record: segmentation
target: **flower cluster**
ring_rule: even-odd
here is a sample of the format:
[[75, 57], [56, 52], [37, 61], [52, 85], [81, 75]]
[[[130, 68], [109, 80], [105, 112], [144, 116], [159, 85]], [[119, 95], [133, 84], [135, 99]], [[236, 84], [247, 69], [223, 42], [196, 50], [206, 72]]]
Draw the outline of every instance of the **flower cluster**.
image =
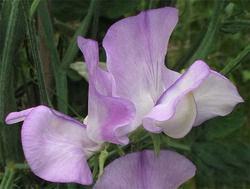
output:
[[[173, 138], [182, 138], [194, 127], [213, 117], [227, 115], [232, 111], [236, 104], [243, 101], [234, 85], [225, 77], [210, 69], [208, 65], [201, 60], [196, 61], [188, 68], [184, 74], [180, 74], [165, 67], [164, 61], [170, 36], [178, 20], [178, 10], [170, 7], [145, 11], [136, 16], [123, 19], [110, 27], [102, 43], [107, 55], [106, 69], [99, 68], [99, 59], [98, 42], [78, 36], [78, 45], [84, 56], [87, 65], [89, 77], [89, 88], [88, 115], [82, 123], [55, 110], [44, 106], [35, 107], [19, 112], [10, 113], [6, 119], [6, 123], [11, 124], [24, 121], [22, 128], [22, 143], [26, 160], [34, 173], [43, 179], [54, 182], [74, 182], [86, 185], [92, 184], [92, 174], [87, 162], [88, 158], [101, 150], [104, 143], [112, 143], [120, 145], [129, 145], [128, 135], [141, 126], [148, 131], [154, 133], [164, 133]], [[164, 150], [157, 156], [150, 149], [126, 155], [112, 162], [105, 168], [104, 173], [94, 187], [99, 188], [176, 188], [195, 174], [195, 166], [186, 158], [175, 152]]]

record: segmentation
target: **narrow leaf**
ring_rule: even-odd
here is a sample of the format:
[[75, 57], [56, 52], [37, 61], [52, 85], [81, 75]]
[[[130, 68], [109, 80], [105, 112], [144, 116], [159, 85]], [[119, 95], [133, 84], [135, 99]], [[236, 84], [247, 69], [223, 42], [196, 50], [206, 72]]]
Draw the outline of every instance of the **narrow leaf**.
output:
[[82, 36], [86, 35], [87, 32], [89, 28], [90, 24], [91, 21], [93, 16], [95, 4], [99, 2], [96, 0], [91, 0], [91, 1], [88, 13], [84, 19], [83, 20], [79, 27], [75, 33], [73, 38], [67, 50], [66, 51], [65, 55], [63, 56], [62, 65], [63, 70], [67, 69], [69, 64], [72, 63], [78, 51], [77, 42], [76, 44], [76, 39], [78, 35], [82, 35]]
[[238, 54], [236, 58], [231, 61], [225, 68], [222, 69], [220, 73], [223, 75], [227, 75], [229, 73], [237, 66], [241, 63], [242, 63], [245, 58], [249, 57], [250, 53], [250, 45], [248, 45], [243, 51]]
[[223, 10], [224, 0], [218, 0], [220, 1], [215, 0], [214, 2], [214, 6], [213, 11], [209, 25], [206, 33], [198, 49], [195, 54], [192, 58], [190, 62], [194, 62], [195, 60], [202, 59], [204, 60], [207, 56], [209, 52], [215, 35], [219, 27], [220, 22], [221, 18], [222, 10]]
[[30, 17], [31, 19], [34, 15], [35, 11], [36, 11], [38, 6], [40, 2], [40, 0], [34, 0], [32, 4], [31, 3], [30, 13]]

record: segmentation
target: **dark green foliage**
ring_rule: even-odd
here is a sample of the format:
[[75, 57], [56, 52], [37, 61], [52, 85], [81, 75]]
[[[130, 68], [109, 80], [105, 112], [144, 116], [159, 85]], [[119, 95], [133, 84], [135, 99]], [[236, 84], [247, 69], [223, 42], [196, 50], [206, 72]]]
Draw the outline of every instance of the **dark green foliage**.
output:
[[22, 18], [24, 14], [20, 8], [21, 4], [20, 1], [10, 1], [6, 0], [3, 1], [0, 18], [1, 31], [0, 42], [0, 169], [4, 167], [4, 163], [15, 160], [17, 162], [20, 158], [20, 144], [19, 140], [20, 136], [19, 128], [15, 127], [7, 127], [4, 122], [5, 121], [5, 117], [10, 111], [14, 111], [16, 108], [14, 93], [13, 83], [14, 77], [13, 62], [16, 61], [15, 57], [20, 46], [22, 39], [24, 35], [24, 28], [25, 24]]
[[250, 153], [250, 148], [239, 142], [233, 140], [229, 143], [224, 141], [210, 141], [200, 142], [193, 145], [193, 153], [192, 151], [193, 160], [196, 165], [198, 170], [197, 173], [197, 186], [202, 187], [208, 186], [213, 184], [213, 186], [217, 186], [217, 188], [221, 188], [222, 186], [226, 184], [232, 187], [238, 187], [245, 183], [249, 184], [249, 171], [250, 161], [249, 163], [250, 156], [249, 151]]
[[132, 0], [134, 1], [126, 0], [115, 1], [113, 0], [104, 0], [106, 1], [102, 1], [100, 5], [100, 15], [104, 17], [110, 18], [111, 19], [115, 19], [122, 16], [126, 13], [133, 12], [138, 4], [140, 3], [140, 0]]
[[246, 116], [245, 116], [243, 111], [238, 109], [238, 110], [233, 111], [230, 115], [231, 116], [221, 117], [215, 118], [206, 122], [205, 125], [204, 131], [203, 131], [206, 137], [210, 139], [216, 139], [225, 137], [231, 134], [243, 126], [246, 120]]

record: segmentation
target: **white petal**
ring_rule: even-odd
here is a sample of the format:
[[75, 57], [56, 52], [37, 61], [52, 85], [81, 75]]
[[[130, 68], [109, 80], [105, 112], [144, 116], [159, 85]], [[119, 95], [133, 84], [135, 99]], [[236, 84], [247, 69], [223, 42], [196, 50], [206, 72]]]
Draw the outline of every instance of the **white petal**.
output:
[[218, 116], [224, 116], [232, 112], [233, 108], [239, 103], [244, 101], [239, 94], [235, 86], [226, 78], [220, 74], [212, 70], [209, 76], [198, 88], [193, 91], [193, 93], [197, 106], [197, 116], [194, 125], [196, 126], [211, 118]]

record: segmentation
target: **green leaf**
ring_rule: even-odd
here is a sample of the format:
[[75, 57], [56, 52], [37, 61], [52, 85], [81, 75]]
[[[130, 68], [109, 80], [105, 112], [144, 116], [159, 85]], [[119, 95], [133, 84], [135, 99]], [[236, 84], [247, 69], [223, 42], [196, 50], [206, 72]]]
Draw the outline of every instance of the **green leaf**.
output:
[[38, 6], [40, 2], [40, 0], [34, 0], [32, 4], [31, 3], [30, 14], [31, 19], [34, 15], [35, 11], [36, 11]]
[[101, 151], [99, 158], [99, 171], [98, 178], [100, 178], [102, 174], [104, 169], [104, 165], [107, 157], [108, 157], [108, 153], [105, 148], [103, 151]]
[[226, 32], [224, 33], [235, 34], [239, 32], [244, 29], [250, 28], [250, 21], [248, 20], [227, 20], [229, 21], [224, 21], [222, 24], [221, 31]]
[[224, 68], [219, 72], [223, 75], [225, 75], [229, 73], [237, 66], [245, 60], [245, 59], [250, 57], [250, 45], [247, 46], [247, 47], [236, 56], [236, 58], [235, 58]]
[[210, 139], [221, 138], [225, 137], [231, 134], [243, 126], [245, 120], [245, 116], [243, 112], [244, 111], [238, 110], [234, 111], [229, 115], [224, 117], [218, 117], [208, 121], [205, 124], [204, 132], [206, 137]]

